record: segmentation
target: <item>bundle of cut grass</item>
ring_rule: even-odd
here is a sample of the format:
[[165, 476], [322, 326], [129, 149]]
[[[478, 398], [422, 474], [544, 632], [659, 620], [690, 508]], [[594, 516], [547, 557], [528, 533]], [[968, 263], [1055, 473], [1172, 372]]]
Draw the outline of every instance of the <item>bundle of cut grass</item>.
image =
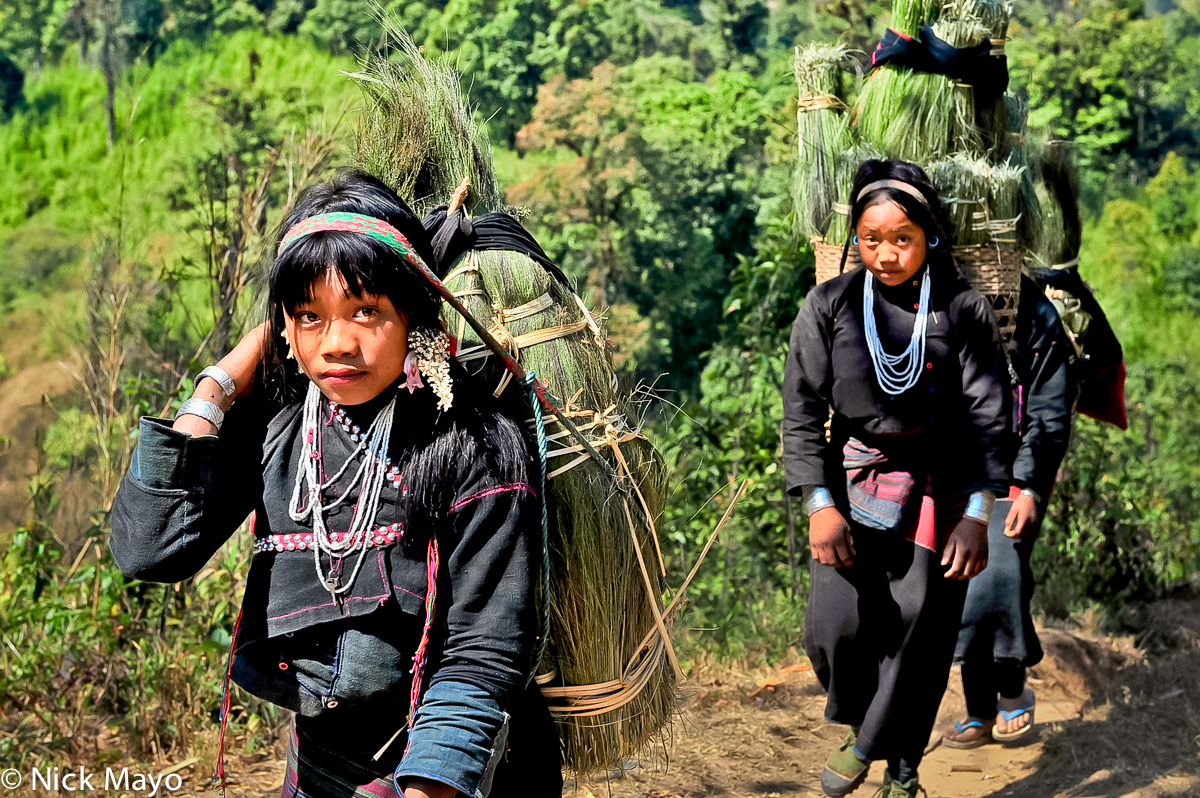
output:
[[1037, 189], [1034, 166], [1025, 134], [1029, 108], [1027, 95], [1023, 92], [1006, 95], [1005, 100], [1007, 131], [997, 136], [998, 140], [1005, 142], [1004, 147], [997, 147], [996, 153], [1005, 152], [1004, 161], [1023, 168], [1020, 185], [1019, 220], [1017, 227], [1018, 243], [1032, 253], [1041, 251], [1045, 234], [1042, 206]]
[[850, 195], [855, 175], [859, 168], [865, 161], [882, 157], [880, 153], [869, 144], [859, 143], [839, 153], [835, 161], [834, 172], [835, 191], [833, 208], [834, 213], [824, 239], [825, 243], [841, 247], [845, 244], [850, 234], [849, 227], [849, 214], [854, 200]]
[[988, 233], [993, 243], [1019, 244], [1017, 233], [1022, 214], [1022, 184], [1028, 172], [1026, 167], [1008, 162], [990, 167], [988, 175], [990, 184], [989, 195], [989, 217], [987, 221]]
[[[890, 156], [927, 164], [958, 150], [982, 156], [986, 145], [978, 127], [974, 88], [942, 76], [884, 64], [868, 81], [855, 106], [855, 122], [863, 138]], [[896, 0], [893, 17], [899, 23], [892, 27], [907, 35], [918, 37], [921, 26], [937, 19], [933, 29], [935, 34], [952, 46], [960, 48], [975, 46], [992, 37], [994, 31], [1007, 29], [1008, 9], [996, 0], [954, 0], [939, 11], [939, 6]]]
[[362, 90], [365, 105], [356, 130], [354, 158], [357, 165], [385, 182], [406, 199], [419, 216], [447, 201], [465, 176], [471, 181], [466, 207], [478, 211], [498, 209], [504, 203], [495, 175], [486, 127], [477, 121], [474, 109], [461, 90], [461, 74], [447, 61], [434, 62], [427, 59], [396, 19], [386, 15], [376, 15], [383, 28], [386, 45], [362, 55], [358, 71], [349, 75]]
[[[568, 767], [580, 773], [596, 772], [638, 753], [675, 713], [677, 669], [669, 641], [656, 629], [663, 612], [660, 602], [664, 572], [654, 524], [662, 514], [667, 484], [661, 458], [639, 429], [630, 402], [616, 393], [604, 333], [573, 292], [525, 255], [508, 251], [472, 251], [447, 275], [447, 286], [463, 296], [469, 310], [518, 356], [521, 363], [567, 402], [562, 407], [620, 476], [625, 488], [618, 491], [603, 464], [594, 462], [559, 424], [547, 418], [552, 518], [550, 643], [537, 677], [556, 717]], [[526, 391], [525, 386], [508, 384], [504, 367], [470, 332], [460, 328], [460, 360], [501, 391]]]
[[957, 245], [963, 246], [987, 243], [990, 239], [988, 199], [991, 186], [991, 167], [985, 160], [972, 157], [964, 153], [956, 153], [946, 158], [930, 164], [926, 170], [947, 210]]
[[[938, 147], [930, 138], [928, 120], [921, 110], [932, 101], [937, 85], [936, 76], [902, 67], [886, 65], [874, 71], [859, 94], [852, 116], [862, 138], [888, 156], [919, 162], [931, 160], [930, 146]], [[892, 28], [908, 37], [919, 38], [920, 29], [937, 18], [941, 7], [939, 0], [893, 0]], [[908, 130], [900, 128], [898, 121], [902, 115]], [[935, 158], [943, 152], [938, 148]]]
[[[665, 571], [654, 526], [663, 511], [667, 479], [662, 459], [640, 429], [627, 396], [618, 393], [603, 329], [571, 288], [523, 251], [468, 250], [449, 270], [444, 282], [479, 323], [553, 396], [562, 417], [546, 416], [548, 477], [549, 631], [537, 678], [558, 722], [568, 768], [580, 774], [600, 771], [642, 750], [674, 716], [680, 671], [670, 642], [670, 608], [662, 608]], [[453, 69], [429, 63], [394, 21], [380, 20], [396, 46], [391, 54], [370, 55], [355, 78], [369, 97], [360, 126], [356, 156], [361, 165], [384, 179], [416, 208], [447, 202], [464, 177], [469, 177], [476, 207], [499, 207], [490, 150]], [[459, 341], [458, 358], [518, 407], [530, 401], [531, 386], [513, 382], [500, 357], [484, 346], [466, 320], [447, 306], [443, 321]]]
[[1048, 189], [1045, 183], [1038, 181], [1035, 188], [1041, 210], [1043, 234], [1040, 248], [1030, 251], [1034, 265], [1044, 268], [1048, 268], [1065, 260], [1062, 255], [1066, 247], [1066, 234], [1062, 210], [1054, 193]]
[[798, 138], [798, 155], [793, 176], [793, 198], [795, 223], [798, 231], [808, 238], [825, 237], [835, 210], [835, 158], [851, 144], [848, 123], [842, 111], [844, 105], [839, 96], [840, 73], [847, 57], [847, 49], [841, 45], [814, 44], [796, 51], [794, 70], [799, 93], [797, 108]]

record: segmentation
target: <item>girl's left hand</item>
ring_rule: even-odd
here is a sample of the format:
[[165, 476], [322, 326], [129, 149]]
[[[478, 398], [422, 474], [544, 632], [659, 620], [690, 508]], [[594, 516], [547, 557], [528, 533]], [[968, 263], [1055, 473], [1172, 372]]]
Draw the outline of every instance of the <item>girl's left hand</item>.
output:
[[1005, 535], [1016, 540], [1022, 540], [1033, 533], [1037, 527], [1038, 513], [1037, 504], [1032, 496], [1022, 494], [1014, 500], [1006, 518]]
[[970, 579], [982, 572], [986, 568], [988, 556], [987, 526], [978, 520], [964, 517], [960, 520], [947, 541], [941, 562], [943, 566], [951, 566], [944, 576], [950, 579], [965, 580]]

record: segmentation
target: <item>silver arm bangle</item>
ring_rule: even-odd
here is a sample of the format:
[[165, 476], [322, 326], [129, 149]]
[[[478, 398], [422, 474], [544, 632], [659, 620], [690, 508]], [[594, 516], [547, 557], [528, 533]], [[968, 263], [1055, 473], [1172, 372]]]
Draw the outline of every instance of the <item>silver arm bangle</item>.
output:
[[205, 368], [199, 374], [196, 381], [206, 377], [213, 379], [220, 386], [226, 397], [232, 397], [236, 390], [236, 384], [229, 374], [219, 366], [214, 365]]
[[1030, 497], [1034, 499], [1035, 503], [1040, 505], [1041, 501], [1041, 497], [1037, 492], [1030, 488], [1024, 488], [1020, 490], [1020, 494], [1026, 496]]
[[832, 496], [828, 489], [823, 487], [818, 487], [813, 490], [809, 498], [805, 503], [805, 510], [807, 515], [812, 516], [817, 511], [836, 506]]
[[212, 423], [219, 431], [225, 419], [225, 414], [217, 404], [205, 399], [192, 397], [182, 403], [175, 417], [177, 419], [184, 415], [195, 415]]
[[970, 495], [963, 518], [970, 518], [982, 522], [985, 526], [989, 524], [996, 500], [993, 493], [986, 491], [979, 491]]

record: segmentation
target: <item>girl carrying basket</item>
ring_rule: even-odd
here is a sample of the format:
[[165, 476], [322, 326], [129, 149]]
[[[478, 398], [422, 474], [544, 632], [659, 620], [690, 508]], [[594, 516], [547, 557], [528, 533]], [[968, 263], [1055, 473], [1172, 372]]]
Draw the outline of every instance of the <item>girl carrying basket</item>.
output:
[[954, 266], [945, 215], [932, 185], [919, 167], [900, 161], [868, 161], [858, 170], [852, 191], [851, 228], [865, 266], [819, 285], [807, 296], [794, 323], [784, 381], [784, 458], [789, 493], [804, 495], [813, 557], [806, 646], [816, 674], [828, 692], [827, 719], [851, 727], [846, 739], [830, 756], [822, 776], [822, 787], [830, 796], [848, 795], [866, 776], [872, 759], [886, 760], [883, 798], [914, 798], [919, 790], [917, 770], [947, 683], [968, 580], [984, 569], [987, 559], [987, 526], [996, 492], [1007, 489], [1010, 396], [998, 330], [988, 301], [968, 285]]
[[520, 794], [561, 795], [558, 743], [545, 703], [528, 685], [537, 646], [536, 590], [542, 558], [539, 497], [530, 479], [530, 450], [518, 424], [503, 414], [451, 356], [451, 344], [439, 321], [440, 301], [410, 265], [414, 257], [432, 265], [432, 248], [419, 220], [385, 184], [361, 172], [347, 172], [305, 193], [282, 226], [269, 281], [269, 319], [203, 376], [173, 422], [143, 418], [138, 449], [113, 506], [111, 547], [118, 565], [130, 577], [177, 583], [196, 573], [245, 519], [253, 513], [254, 553], [231, 656], [230, 677], [247, 691], [295, 712], [283, 796], [402, 796], [410, 798]]

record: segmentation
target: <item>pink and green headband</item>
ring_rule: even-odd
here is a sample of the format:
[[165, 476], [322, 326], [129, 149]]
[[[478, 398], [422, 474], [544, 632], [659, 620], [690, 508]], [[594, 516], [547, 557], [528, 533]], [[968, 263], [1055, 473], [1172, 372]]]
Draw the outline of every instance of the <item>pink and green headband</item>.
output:
[[418, 264], [421, 259], [406, 237], [397, 229], [383, 220], [362, 214], [343, 212], [336, 212], [316, 215], [303, 220], [291, 227], [284, 235], [279, 246], [279, 253], [298, 240], [313, 233], [331, 231], [358, 233], [375, 239], [387, 245], [401, 257]]

